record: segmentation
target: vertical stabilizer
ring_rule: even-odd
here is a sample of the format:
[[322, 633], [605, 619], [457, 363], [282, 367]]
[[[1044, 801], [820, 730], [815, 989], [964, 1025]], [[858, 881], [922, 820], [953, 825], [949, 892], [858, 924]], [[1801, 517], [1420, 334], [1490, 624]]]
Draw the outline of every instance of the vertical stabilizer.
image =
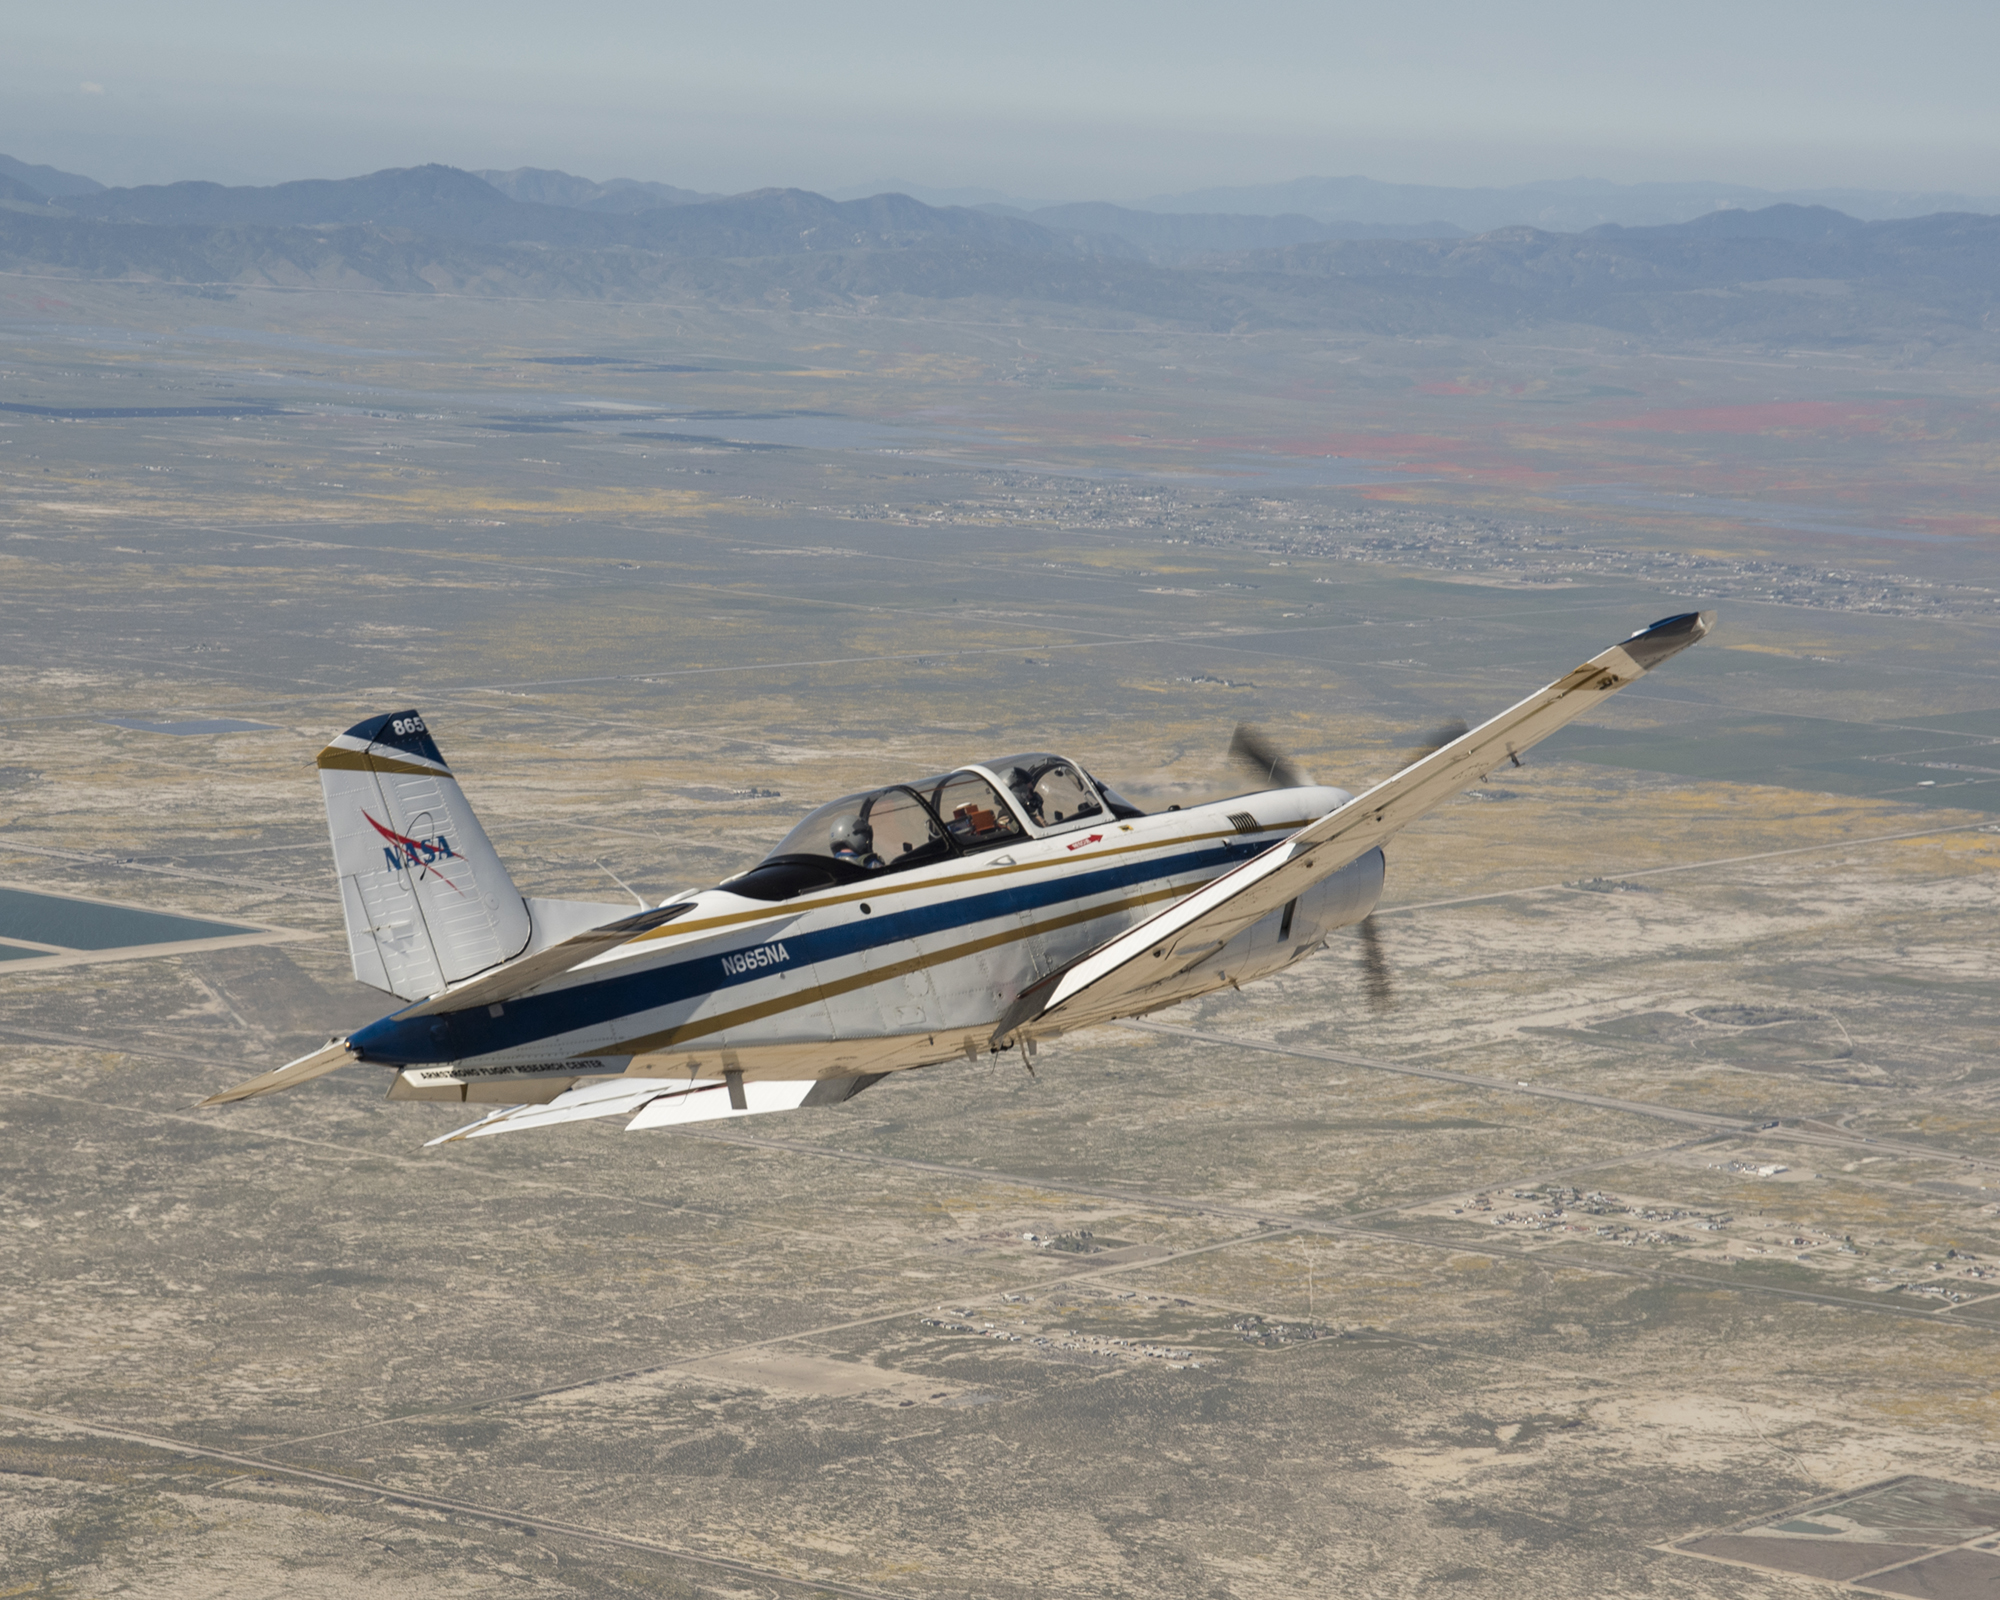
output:
[[498, 858], [417, 711], [404, 711], [370, 718], [337, 737], [318, 757], [354, 971], [356, 979], [409, 1000], [422, 999], [519, 954], [530, 942], [529, 910]]

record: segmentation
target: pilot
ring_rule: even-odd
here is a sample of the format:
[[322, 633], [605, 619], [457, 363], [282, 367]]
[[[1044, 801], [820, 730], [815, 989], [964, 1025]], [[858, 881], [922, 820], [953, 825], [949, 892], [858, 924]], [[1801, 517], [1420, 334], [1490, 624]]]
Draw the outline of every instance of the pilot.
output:
[[873, 830], [863, 817], [842, 815], [832, 826], [830, 837], [831, 852], [834, 857], [869, 870], [877, 870], [885, 866], [882, 858], [873, 852]]
[[1047, 827], [1048, 823], [1043, 813], [1042, 798], [1036, 787], [1034, 776], [1024, 768], [1018, 766], [1011, 769], [1004, 775], [1005, 781], [1023, 809], [1037, 827]]

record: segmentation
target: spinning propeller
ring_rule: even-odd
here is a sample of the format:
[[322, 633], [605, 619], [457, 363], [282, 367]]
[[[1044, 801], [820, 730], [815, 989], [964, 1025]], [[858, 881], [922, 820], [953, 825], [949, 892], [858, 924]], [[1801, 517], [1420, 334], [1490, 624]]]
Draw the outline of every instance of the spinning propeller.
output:
[[1309, 785], [1313, 780], [1256, 727], [1246, 722], [1237, 724], [1228, 749], [1230, 756], [1257, 775], [1260, 780], [1275, 787], [1287, 788]]
[[1390, 1009], [1394, 1003], [1393, 987], [1389, 965], [1383, 950], [1375, 920], [1372, 914], [1357, 924], [1356, 931], [1360, 944], [1364, 994], [1369, 1008], [1379, 1013]]
[[[1253, 724], [1245, 722], [1236, 725], [1227, 752], [1242, 767], [1263, 782], [1275, 787], [1297, 787], [1311, 784], [1314, 780], [1264, 732]], [[1400, 756], [1396, 771], [1406, 768], [1466, 734], [1470, 730], [1464, 719], [1455, 717], [1440, 723], [1419, 737], [1419, 741]]]
[[[1246, 722], [1237, 724], [1227, 750], [1231, 757], [1260, 781], [1278, 787], [1304, 786], [1313, 781], [1304, 770], [1260, 729]], [[1392, 972], [1373, 915], [1355, 926], [1360, 947], [1364, 994], [1371, 1011], [1384, 1012], [1394, 1004]], [[1397, 770], [1407, 768], [1469, 732], [1465, 719], [1453, 717], [1429, 729], [1398, 759]]]

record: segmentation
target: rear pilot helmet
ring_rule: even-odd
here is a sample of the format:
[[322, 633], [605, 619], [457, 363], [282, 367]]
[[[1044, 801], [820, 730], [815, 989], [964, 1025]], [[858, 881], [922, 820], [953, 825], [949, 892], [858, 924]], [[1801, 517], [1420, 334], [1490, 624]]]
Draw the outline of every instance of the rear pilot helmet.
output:
[[830, 848], [835, 855], [867, 855], [873, 850], [872, 827], [858, 816], [842, 816], [833, 823], [830, 834]]

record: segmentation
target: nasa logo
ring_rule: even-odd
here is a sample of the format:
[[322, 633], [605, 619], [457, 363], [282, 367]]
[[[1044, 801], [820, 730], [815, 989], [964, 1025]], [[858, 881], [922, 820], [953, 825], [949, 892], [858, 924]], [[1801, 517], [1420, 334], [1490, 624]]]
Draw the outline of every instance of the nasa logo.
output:
[[757, 969], [787, 963], [790, 959], [788, 951], [782, 943], [772, 943], [719, 958], [724, 971], [729, 976], [739, 976]]
[[400, 834], [383, 825], [363, 810], [364, 819], [388, 842], [382, 851], [390, 871], [415, 869], [420, 877], [434, 875], [456, 892], [465, 893], [435, 866], [436, 862], [448, 859], [464, 860], [451, 847], [447, 838], [441, 834], [428, 838], [417, 838]]

